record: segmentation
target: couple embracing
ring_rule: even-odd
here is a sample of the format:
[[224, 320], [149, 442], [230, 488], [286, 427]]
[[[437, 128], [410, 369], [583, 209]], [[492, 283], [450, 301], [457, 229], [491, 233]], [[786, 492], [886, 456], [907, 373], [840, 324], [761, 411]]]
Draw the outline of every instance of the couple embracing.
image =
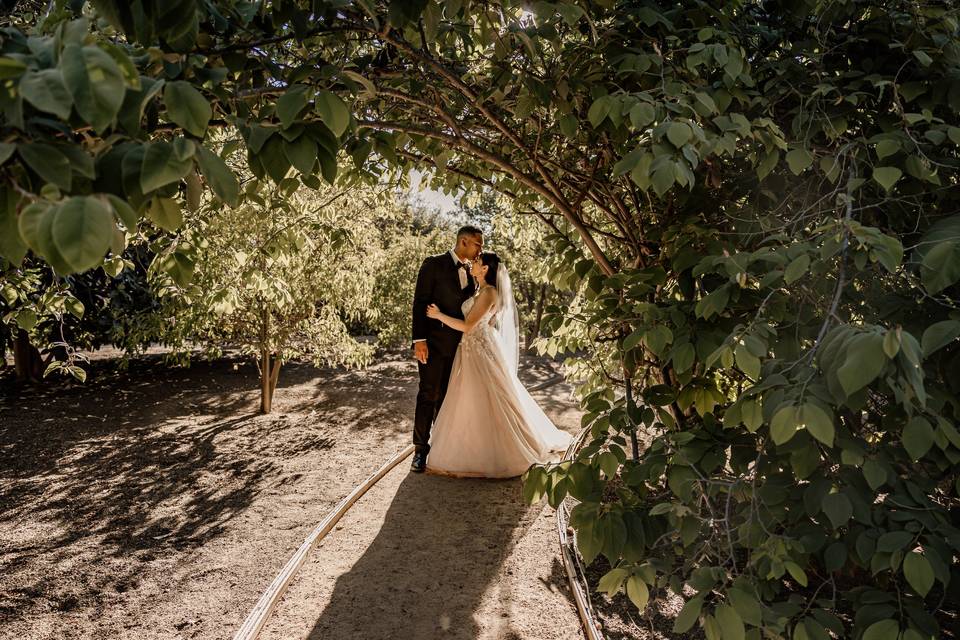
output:
[[456, 245], [450, 252], [426, 258], [419, 270], [413, 304], [413, 348], [418, 364], [420, 382], [415, 411], [413, 471], [465, 477], [509, 478], [521, 475], [531, 464], [547, 462], [568, 446], [571, 436], [555, 427], [518, 379], [519, 343], [519, 322], [509, 274], [496, 253], [484, 252], [482, 231], [467, 225], [458, 231]]

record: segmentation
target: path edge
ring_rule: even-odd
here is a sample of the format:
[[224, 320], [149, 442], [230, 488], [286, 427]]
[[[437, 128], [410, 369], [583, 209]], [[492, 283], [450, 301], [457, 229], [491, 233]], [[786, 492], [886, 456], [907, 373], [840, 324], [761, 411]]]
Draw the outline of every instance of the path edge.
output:
[[296, 574], [305, 561], [309, 553], [316, 545], [339, 521], [359, 498], [363, 496], [372, 486], [401, 462], [413, 453], [415, 446], [411, 444], [398, 452], [339, 502], [335, 508], [319, 523], [291, 557], [261, 596], [235, 635], [233, 640], [255, 640]]
[[[575, 534], [571, 534], [568, 522], [569, 516], [569, 511], [566, 504], [567, 500], [563, 500], [558, 506], [556, 513], [556, 519], [561, 556], [581, 622], [581, 625], [587, 640], [604, 640], [600, 625], [592, 605], [589, 595], [589, 589], [578, 552], [575, 545]], [[573, 460], [574, 455], [590, 432], [590, 428], [586, 427], [572, 440], [562, 460], [567, 461]]]

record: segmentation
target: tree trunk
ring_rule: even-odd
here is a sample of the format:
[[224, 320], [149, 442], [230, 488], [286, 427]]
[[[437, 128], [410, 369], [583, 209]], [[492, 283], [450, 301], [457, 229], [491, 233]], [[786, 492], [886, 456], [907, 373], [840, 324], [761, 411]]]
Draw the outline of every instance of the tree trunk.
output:
[[38, 349], [30, 343], [28, 333], [22, 329], [17, 329], [14, 345], [14, 363], [16, 379], [20, 382], [36, 382], [42, 380], [43, 368], [43, 363]]
[[282, 362], [276, 354], [273, 354], [273, 358], [271, 370], [269, 392], [269, 401], [272, 409], [272, 402], [275, 390], [277, 386], [278, 379]]
[[527, 337], [526, 348], [529, 352], [532, 348], [533, 343], [538, 339], [544, 310], [547, 288], [547, 284], [541, 284], [536, 305], [535, 319], [532, 330]]
[[[639, 462], [639, 447], [637, 435], [638, 426], [634, 421], [632, 415], [634, 411], [634, 402], [632, 386], [632, 378], [629, 376], [625, 376], [625, 395], [627, 410], [627, 418], [630, 429], [630, 439], [633, 459]], [[626, 372], [626, 367], [623, 368]]]
[[261, 384], [261, 413], [268, 414], [272, 411], [271, 368], [271, 353], [267, 339], [269, 332], [269, 313], [265, 306], [261, 306], [260, 344], [261, 356], [260, 362]]
[[281, 366], [281, 362], [276, 354], [272, 354], [267, 351], [263, 351], [261, 358], [261, 412], [265, 414], [271, 413], [272, 409], [272, 402], [278, 379]]
[[6, 358], [7, 350], [7, 346], [11, 336], [11, 332], [9, 326], [3, 323], [0, 323], [0, 372], [4, 371], [8, 366]]

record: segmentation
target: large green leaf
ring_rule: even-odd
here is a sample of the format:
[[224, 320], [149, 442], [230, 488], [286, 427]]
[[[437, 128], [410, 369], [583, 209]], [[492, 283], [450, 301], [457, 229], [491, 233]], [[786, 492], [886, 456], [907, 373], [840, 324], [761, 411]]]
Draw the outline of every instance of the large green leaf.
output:
[[140, 87], [137, 91], [127, 90], [118, 118], [121, 125], [132, 135], [136, 135], [140, 130], [141, 121], [143, 117], [145, 109], [162, 89], [165, 83], [163, 79], [156, 80], [151, 78], [140, 77]]
[[726, 604], [720, 604], [715, 611], [715, 615], [720, 627], [723, 640], [744, 640], [745, 636], [744, 622], [734, 607]]
[[258, 157], [262, 163], [267, 173], [276, 184], [285, 178], [291, 166], [291, 164], [284, 151], [283, 140], [280, 136], [272, 136], [264, 145]]
[[603, 545], [603, 541], [601, 537], [595, 533], [594, 522], [588, 522], [576, 529], [576, 541], [577, 547], [584, 561], [589, 564], [599, 555]]
[[652, 123], [656, 118], [656, 110], [654, 106], [647, 102], [639, 102], [631, 108], [629, 115], [632, 126], [636, 129], [642, 129]]
[[191, 83], [184, 81], [174, 81], [165, 83], [163, 91], [163, 97], [168, 117], [175, 123], [191, 134], [199, 138], [203, 138], [212, 115], [212, 108], [206, 98]]
[[309, 103], [309, 87], [302, 85], [294, 85], [287, 89], [285, 93], [277, 100], [277, 115], [285, 128], [290, 127], [303, 109]]
[[936, 244], [926, 252], [922, 262], [921, 276], [925, 288], [932, 294], [936, 294], [960, 280], [960, 241], [954, 240], [949, 240]]
[[72, 108], [72, 98], [64, 82], [60, 69], [46, 69], [38, 71], [29, 70], [20, 78], [19, 89], [25, 100], [26, 100], [39, 110], [54, 114], [64, 120], [69, 118]]
[[21, 143], [16, 147], [23, 161], [41, 177], [44, 181], [55, 185], [64, 191], [70, 191], [72, 183], [72, 170], [70, 160], [54, 146], [42, 143]]
[[880, 536], [877, 542], [877, 552], [890, 553], [901, 549], [914, 540], [916, 534], [906, 531], [889, 531]]
[[649, 590], [645, 581], [638, 575], [632, 575], [627, 579], [626, 586], [626, 593], [633, 604], [641, 611], [645, 609], [649, 599]]
[[672, 122], [667, 129], [667, 138], [675, 147], [680, 148], [689, 141], [692, 136], [692, 132], [690, 128], [686, 123], [680, 122]]
[[658, 356], [663, 355], [666, 345], [673, 341], [673, 334], [669, 327], [662, 325], [658, 325], [645, 332], [643, 340], [648, 349]]
[[235, 174], [221, 157], [204, 147], [200, 146], [197, 151], [196, 158], [202, 172], [207, 183], [218, 197], [231, 206], [237, 206], [239, 195], [239, 182]]
[[879, 159], [895, 154], [901, 149], [901, 144], [899, 140], [893, 139], [885, 139], [877, 143], [876, 148], [876, 152]]
[[815, 438], [827, 446], [832, 447], [834, 439], [835, 430], [832, 412], [830, 413], [818, 406], [809, 402], [802, 405], [799, 410], [799, 414], [798, 418], [803, 427]]
[[883, 350], [883, 337], [873, 333], [865, 333], [853, 338], [847, 348], [844, 364], [837, 371], [837, 377], [845, 393], [849, 396], [874, 381], [883, 369], [887, 362], [887, 357]]
[[703, 597], [694, 597], [687, 601], [676, 618], [674, 623], [673, 630], [674, 633], [684, 633], [691, 629], [698, 619], [703, 605]]
[[57, 207], [51, 230], [53, 241], [60, 254], [73, 272], [82, 272], [99, 265], [110, 246], [113, 235], [114, 219], [111, 209], [101, 200], [94, 197], [72, 197]]
[[672, 359], [673, 365], [677, 373], [682, 373], [690, 369], [693, 365], [696, 354], [694, 346], [689, 343], [684, 343], [675, 347], [672, 353]]
[[176, 231], [183, 224], [183, 219], [181, 209], [177, 201], [171, 198], [154, 197], [151, 202], [147, 212], [148, 218], [161, 228], [170, 232]]
[[350, 119], [350, 112], [347, 106], [342, 99], [329, 91], [324, 90], [319, 92], [315, 99], [315, 108], [321, 119], [337, 137], [341, 136], [346, 130], [349, 125]]
[[623, 547], [626, 542], [627, 532], [625, 523], [620, 513], [614, 512], [610, 512], [602, 515], [595, 525], [595, 533], [600, 536], [602, 545], [601, 551], [608, 559], [612, 561], [620, 557]]
[[912, 588], [922, 597], [926, 596], [932, 588], [934, 581], [934, 575], [933, 570], [927, 558], [918, 552], [910, 552], [905, 555], [903, 562], [903, 572], [905, 577]]
[[653, 172], [651, 179], [651, 183], [654, 188], [655, 193], [659, 196], [661, 196], [671, 189], [676, 180], [676, 165], [672, 162], [666, 162], [660, 164]]
[[786, 268], [784, 272], [784, 281], [786, 284], [790, 284], [802, 277], [808, 270], [810, 263], [810, 258], [809, 254], [802, 254], [794, 259]]
[[136, 230], [139, 220], [139, 216], [135, 210], [124, 200], [111, 194], [107, 194], [107, 198], [115, 213], [119, 220], [123, 223], [127, 230], [132, 232]]
[[172, 143], [164, 141], [147, 144], [142, 161], [139, 186], [145, 195], [170, 183], [179, 182], [193, 167], [193, 163], [190, 157], [183, 158], [184, 154]]
[[886, 482], [887, 474], [886, 469], [878, 462], [874, 460], [867, 460], [863, 466], [863, 474], [867, 482], [871, 489], [876, 490]]
[[18, 223], [18, 208], [20, 204], [20, 199], [16, 192], [8, 188], [0, 188], [0, 255], [7, 260], [15, 265], [19, 265], [27, 254], [28, 248], [21, 238]]
[[547, 485], [547, 475], [542, 467], [533, 466], [524, 474], [523, 481], [523, 493], [524, 499], [527, 504], [534, 504], [540, 501], [543, 495]]
[[290, 163], [299, 171], [304, 174], [311, 174], [317, 161], [317, 144], [307, 135], [302, 135], [292, 141], [283, 140], [283, 149], [286, 156]]
[[60, 60], [60, 65], [66, 86], [72, 96], [75, 107], [80, 116], [92, 126], [95, 131], [102, 132], [112, 124], [122, 106], [126, 89], [120, 68], [109, 54], [95, 46], [80, 46], [73, 43], [64, 47]]
[[593, 127], [596, 128], [605, 120], [610, 112], [613, 105], [612, 99], [608, 96], [602, 96], [593, 101], [588, 111], [587, 118]]
[[736, 346], [735, 351], [736, 365], [748, 376], [754, 380], [758, 380], [761, 372], [761, 363], [759, 358], [749, 350], [745, 342], [742, 342]]
[[628, 571], [622, 568], [613, 568], [598, 580], [597, 590], [605, 593], [611, 596], [619, 592], [622, 587], [624, 582], [629, 575]]
[[727, 594], [730, 602], [743, 621], [753, 626], [760, 627], [762, 623], [762, 613], [759, 601], [757, 600], [755, 596], [743, 590], [736, 588], [731, 588]]
[[888, 192], [900, 178], [902, 176], [902, 172], [899, 168], [893, 167], [878, 167], [873, 170], [872, 178]]
[[888, 619], [874, 623], [867, 628], [862, 637], [862, 640], [892, 640], [898, 638], [900, 630], [899, 624], [896, 620]]
[[824, 497], [822, 504], [822, 510], [828, 517], [834, 529], [838, 529], [849, 521], [853, 514], [853, 507], [848, 497], [841, 493], [831, 493]]
[[770, 426], [770, 430], [771, 436], [775, 444], [780, 445], [785, 444], [793, 438], [797, 431], [800, 425], [799, 408], [793, 405], [788, 405], [778, 409], [771, 419]]
[[804, 148], [797, 148], [790, 151], [786, 155], [786, 160], [791, 171], [796, 175], [798, 175], [811, 165], [814, 158], [810, 151]]
[[918, 460], [924, 456], [930, 449], [934, 441], [934, 432], [932, 427], [927, 420], [919, 416], [916, 416], [907, 422], [903, 429], [902, 438], [903, 445], [907, 452], [913, 460]]
[[921, 341], [923, 352], [925, 357], [933, 353], [954, 341], [960, 336], [960, 321], [954, 320], [945, 320], [931, 325], [925, 329]]
[[824, 568], [829, 572], [834, 572], [839, 570], [846, 564], [848, 553], [846, 545], [841, 542], [835, 542], [828, 547], [824, 553]]
[[25, 207], [20, 214], [18, 225], [21, 237], [32, 250], [42, 257], [61, 275], [69, 274], [72, 270], [70, 266], [60, 254], [53, 240], [52, 233], [52, 226], [57, 211], [56, 207], [45, 201], [37, 201]]

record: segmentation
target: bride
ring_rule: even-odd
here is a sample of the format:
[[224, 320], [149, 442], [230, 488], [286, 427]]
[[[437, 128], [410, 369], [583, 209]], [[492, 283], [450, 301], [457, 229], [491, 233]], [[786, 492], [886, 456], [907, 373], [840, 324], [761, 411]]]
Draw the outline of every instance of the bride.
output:
[[427, 307], [427, 315], [464, 334], [455, 357], [447, 394], [433, 425], [427, 468], [428, 472], [465, 477], [510, 478], [520, 475], [532, 464], [548, 462], [568, 446], [571, 436], [556, 428], [521, 383], [517, 375], [519, 355], [518, 318], [508, 271], [494, 252], [484, 252], [471, 264], [471, 273], [478, 284], [477, 293], [463, 303], [464, 321], [444, 314], [434, 304]]

